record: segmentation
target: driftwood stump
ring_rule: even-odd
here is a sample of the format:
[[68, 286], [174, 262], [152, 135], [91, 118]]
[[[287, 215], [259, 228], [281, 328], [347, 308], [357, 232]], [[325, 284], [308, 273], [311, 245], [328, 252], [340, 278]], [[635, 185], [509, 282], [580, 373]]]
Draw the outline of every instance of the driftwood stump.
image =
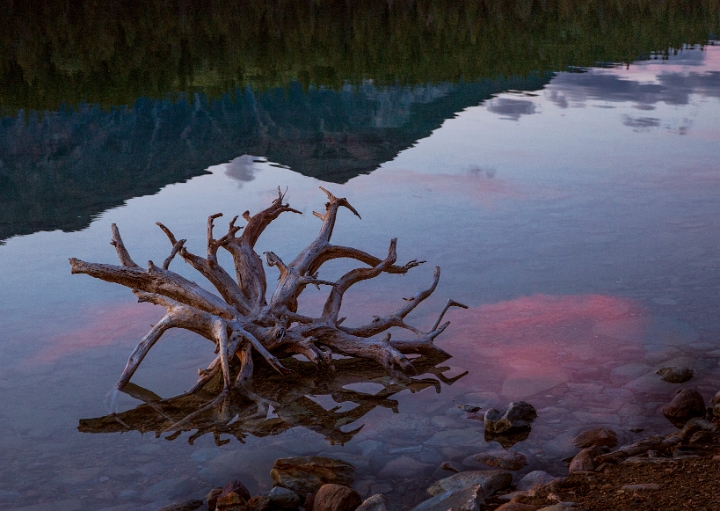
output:
[[[242, 216], [248, 224], [243, 228], [235, 225], [238, 216], [230, 222], [227, 233], [216, 239], [213, 234], [214, 222], [221, 214], [209, 216], [207, 226], [207, 252], [205, 258], [191, 253], [166, 226], [157, 223], [170, 240], [171, 251], [160, 267], [150, 261], [146, 270], [133, 261], [124, 245], [116, 225], [112, 224], [112, 242], [121, 264], [117, 266], [70, 259], [72, 273], [82, 273], [131, 288], [140, 302], [149, 302], [165, 307], [166, 313], [143, 338], [132, 353], [115, 388], [124, 389], [148, 352], [168, 328], [182, 328], [192, 331], [214, 343], [217, 356], [207, 369], [199, 370], [200, 379], [189, 393], [195, 392], [221, 372], [223, 381], [222, 395], [234, 388], [242, 388], [253, 376], [253, 353], [260, 355], [281, 375], [289, 372], [280, 359], [296, 354], [302, 355], [318, 366], [333, 367], [332, 353], [372, 360], [380, 364], [392, 375], [399, 376], [415, 372], [412, 363], [404, 354], [447, 355], [432, 342], [449, 325], [440, 321], [450, 306], [464, 306], [450, 299], [429, 331], [423, 332], [405, 322], [406, 316], [435, 291], [441, 271], [436, 266], [431, 286], [406, 300], [405, 305], [387, 316], [377, 316], [368, 324], [356, 328], [342, 326], [343, 319], [339, 315], [344, 294], [352, 285], [384, 273], [403, 274], [424, 262], [413, 260], [403, 265], [396, 265], [396, 239], [391, 240], [387, 256], [383, 260], [355, 248], [335, 245], [330, 242], [339, 208], [344, 207], [360, 216], [346, 199], [336, 197], [323, 188], [328, 198], [325, 214], [313, 213], [322, 220], [319, 235], [288, 265], [272, 252], [265, 253], [266, 264], [279, 270], [278, 284], [270, 299], [266, 299], [267, 280], [261, 257], [253, 250], [258, 238], [272, 221], [285, 212], [301, 213], [283, 202], [285, 196], [278, 188], [278, 196], [268, 208], [253, 215], [246, 211]], [[330, 291], [320, 317], [308, 317], [297, 312], [298, 297], [308, 285], [328, 286]], [[367, 266], [347, 272], [335, 282], [320, 279], [317, 272], [325, 262], [339, 258], [355, 259]], [[219, 296], [170, 270], [169, 266], [177, 254], [213, 284]], [[229, 251], [234, 261], [235, 278], [218, 264], [217, 255], [219, 248]], [[378, 337], [393, 327], [403, 328], [415, 334], [415, 339], [394, 340], [389, 333]]]

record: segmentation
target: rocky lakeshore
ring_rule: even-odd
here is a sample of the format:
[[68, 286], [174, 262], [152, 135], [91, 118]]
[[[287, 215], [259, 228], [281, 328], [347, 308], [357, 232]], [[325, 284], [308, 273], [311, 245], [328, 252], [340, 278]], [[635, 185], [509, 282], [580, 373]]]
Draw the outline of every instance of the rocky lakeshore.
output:
[[[720, 390], [707, 405], [697, 389], [683, 388], [661, 408], [662, 415], [679, 429], [667, 435], [650, 435], [620, 446], [618, 432], [609, 427], [584, 429], [572, 438], [572, 443], [579, 453], [561, 460], [568, 465], [565, 475], [555, 475], [542, 470], [527, 471], [529, 457], [510, 448], [526, 439], [538, 414], [531, 404], [521, 401], [511, 403], [503, 410], [490, 409], [481, 414], [487, 440], [497, 443], [499, 448], [468, 455], [461, 463], [451, 460], [441, 462], [434, 474], [447, 474], [428, 487], [423, 501], [413, 507], [413, 511], [535, 511], [641, 509], [664, 510], [716, 510], [717, 490], [720, 479]], [[240, 480], [232, 480], [224, 487], [213, 488], [203, 500], [189, 500], [160, 507], [157, 511], [191, 511], [197, 509], [216, 511], [392, 511], [411, 508], [393, 497], [390, 487], [373, 486], [355, 478], [357, 467], [346, 461], [318, 455], [276, 459], [270, 474], [274, 486], [268, 491], [253, 495]], [[656, 373], [664, 379], [681, 375], [680, 380], [685, 381], [689, 373], [683, 369], [670, 368]], [[477, 414], [481, 409], [469, 403], [458, 407], [469, 414]]]

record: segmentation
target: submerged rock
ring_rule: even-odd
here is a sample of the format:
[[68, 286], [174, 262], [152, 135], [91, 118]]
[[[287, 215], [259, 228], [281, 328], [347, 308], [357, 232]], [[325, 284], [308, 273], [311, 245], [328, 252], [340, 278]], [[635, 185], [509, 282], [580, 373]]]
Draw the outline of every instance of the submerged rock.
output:
[[694, 370], [690, 368], [662, 367], [656, 371], [656, 374], [660, 375], [661, 379], [670, 383], [683, 383], [688, 381], [694, 377]]
[[445, 511], [449, 510], [460, 511], [478, 511], [484, 507], [486, 494], [481, 485], [474, 485], [469, 487], [459, 488], [441, 493], [415, 507], [412, 511]]
[[521, 453], [502, 450], [496, 450], [481, 453], [474, 455], [473, 459], [486, 465], [505, 470], [520, 470], [528, 464], [528, 460], [526, 456]]
[[698, 391], [694, 389], [685, 389], [677, 392], [671, 402], [662, 407], [661, 411], [666, 418], [677, 427], [681, 427], [693, 417], [703, 417], [706, 411], [704, 400]]
[[308, 456], [303, 457], [281, 458], [276, 460], [270, 473], [275, 486], [282, 486], [293, 491], [302, 497], [309, 493], [315, 493], [325, 484], [338, 484], [348, 486], [353, 483], [355, 476], [355, 467], [348, 463], [336, 459]]
[[376, 494], [366, 499], [355, 511], [395, 511], [395, 507], [391, 504], [385, 496], [381, 494]]
[[268, 495], [271, 507], [278, 510], [293, 510], [299, 507], [302, 502], [300, 497], [293, 491], [280, 486], [274, 486]]
[[484, 423], [486, 432], [494, 434], [499, 434], [507, 432], [512, 429], [522, 429], [529, 428], [537, 416], [535, 408], [529, 403], [521, 401], [511, 402], [505, 412], [501, 412], [493, 408], [486, 411], [484, 418]]
[[542, 470], [536, 470], [528, 473], [516, 484], [517, 490], [522, 491], [529, 490], [539, 485], [547, 484], [556, 479], [556, 477]]
[[512, 473], [500, 470], [479, 470], [462, 472], [446, 478], [436, 481], [427, 491], [432, 495], [438, 495], [450, 491], [468, 488], [473, 486], [480, 485], [488, 497], [510, 486], [512, 482]]

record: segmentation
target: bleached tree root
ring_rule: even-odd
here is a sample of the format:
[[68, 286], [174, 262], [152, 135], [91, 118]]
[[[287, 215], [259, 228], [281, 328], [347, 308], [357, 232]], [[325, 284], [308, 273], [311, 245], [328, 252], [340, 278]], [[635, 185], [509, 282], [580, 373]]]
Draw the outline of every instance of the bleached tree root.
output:
[[[207, 244], [205, 257], [194, 254], [163, 224], [157, 223], [170, 241], [172, 251], [159, 268], [151, 260], [145, 270], [134, 262], [124, 244], [116, 225], [112, 224], [112, 240], [121, 266], [85, 262], [77, 259], [70, 259], [72, 271], [129, 287], [141, 301], [163, 306], [167, 312], [143, 338], [132, 353], [115, 388], [124, 389], [146, 355], [168, 329], [176, 328], [190, 330], [214, 343], [217, 357], [206, 370], [201, 370], [198, 382], [191, 391], [197, 391], [218, 373], [222, 372], [224, 393], [248, 383], [253, 375], [253, 354], [261, 357], [280, 374], [288, 373], [280, 358], [299, 353], [318, 366], [331, 367], [333, 353], [374, 360], [395, 376], [416, 372], [406, 354], [446, 354], [433, 343], [449, 324], [440, 322], [449, 307], [467, 307], [452, 300], [448, 301], [432, 328], [425, 333], [405, 322], [408, 314], [433, 293], [440, 279], [440, 269], [436, 266], [431, 286], [405, 301], [404, 306], [386, 316], [377, 316], [367, 325], [345, 328], [339, 315], [345, 293], [356, 283], [376, 277], [382, 273], [403, 274], [424, 262], [415, 260], [397, 266], [396, 239], [392, 239], [386, 257], [381, 259], [354, 248], [330, 244], [339, 208], [343, 207], [360, 216], [345, 198], [337, 198], [322, 187], [328, 199], [324, 214], [313, 213], [323, 221], [318, 236], [288, 265], [272, 252], [265, 253], [266, 264], [279, 270], [278, 284], [270, 299], [266, 300], [267, 280], [261, 257], [254, 249], [259, 237], [271, 222], [284, 212], [301, 213], [283, 202], [285, 196], [278, 188], [278, 196], [268, 208], [254, 215], [246, 211], [242, 216], [247, 223], [243, 229], [235, 224], [238, 217], [232, 219], [225, 234], [219, 238], [214, 237], [214, 222], [221, 214], [210, 215], [207, 225]], [[297, 313], [298, 298], [308, 285], [329, 286], [330, 290], [320, 317], [310, 317]], [[320, 280], [317, 273], [325, 262], [340, 258], [356, 260], [366, 266], [351, 270], [336, 281]], [[168, 268], [177, 255], [212, 283], [218, 294], [214, 294]], [[230, 252], [234, 263], [234, 277], [218, 264], [217, 253], [220, 248]], [[394, 340], [387, 331], [394, 327], [410, 331], [416, 337], [406, 340]], [[220, 403], [213, 401], [206, 406], [212, 408]]]

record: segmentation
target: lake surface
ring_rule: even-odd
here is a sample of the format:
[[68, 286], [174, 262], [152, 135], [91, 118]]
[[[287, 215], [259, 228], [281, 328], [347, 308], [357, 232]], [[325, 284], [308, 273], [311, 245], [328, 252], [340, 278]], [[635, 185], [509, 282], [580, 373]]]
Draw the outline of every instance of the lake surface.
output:
[[[426, 497], [425, 488], [448, 473], [437, 468], [444, 460], [470, 469], [467, 455], [499, 447], [483, 435], [482, 412], [520, 399], [533, 403], [539, 414], [528, 437], [509, 448], [526, 454], [534, 468], [562, 475], [573, 435], [587, 427], [612, 426], [624, 441], [674, 429], [658, 411], [679, 386], [661, 381], [654, 371], [661, 366], [692, 366], [696, 375], [689, 383], [709, 399], [720, 385], [720, 46], [687, 44], [674, 51], [647, 45], [645, 58], [614, 64], [608, 59], [535, 67], [535, 72], [389, 84], [368, 76], [335, 87], [298, 73], [281, 88], [232, 85], [217, 94], [186, 90], [171, 98], [139, 93], [131, 102], [103, 105], [101, 100], [33, 110], [31, 101], [5, 114], [0, 125], [0, 235], [0, 333], [1, 458], [0, 509], [45, 510], [153, 510], [172, 501], [203, 497], [210, 488], [239, 477], [253, 493], [271, 488], [269, 472], [275, 458], [302, 455], [333, 456], [357, 465], [356, 488], [365, 496], [385, 492], [405, 510]], [[385, 275], [356, 286], [343, 307], [349, 325], [389, 312], [431, 282], [434, 265], [443, 268], [437, 291], [409, 317], [411, 323], [427, 329], [449, 297], [468, 305], [468, 310], [452, 309], [446, 317], [452, 322], [436, 343], [451, 354], [434, 385], [422, 374], [414, 385], [397, 387], [381, 370], [322, 386], [310, 376], [297, 383], [325, 422], [313, 425], [276, 403], [241, 443], [232, 434], [167, 436], [88, 420], [135, 409], [142, 402], [125, 394], [110, 394], [134, 346], [163, 311], [138, 302], [127, 289], [70, 272], [68, 257], [115, 264], [109, 226], [116, 222], [135, 261], [163, 261], [169, 246], [154, 222], [162, 221], [196, 253], [203, 250], [207, 216], [221, 211], [228, 217], [268, 206], [279, 187], [288, 188], [287, 201], [304, 214], [280, 216], [267, 230], [256, 247], [290, 260], [314, 238], [325, 198], [320, 185], [349, 200], [363, 218], [341, 211], [332, 240], [381, 255], [392, 237], [398, 237], [398, 260], [427, 260], [404, 276]], [[165, 399], [186, 391], [214, 356], [210, 344], [188, 332], [170, 331], [152, 351], [131, 381]], [[307, 290], [300, 306], [311, 312], [323, 307], [323, 291]], [[337, 263], [324, 269], [323, 278], [338, 278], [349, 266]], [[200, 277], [177, 260], [173, 270], [200, 283]], [[458, 409], [463, 403], [483, 407], [476, 415]]]

